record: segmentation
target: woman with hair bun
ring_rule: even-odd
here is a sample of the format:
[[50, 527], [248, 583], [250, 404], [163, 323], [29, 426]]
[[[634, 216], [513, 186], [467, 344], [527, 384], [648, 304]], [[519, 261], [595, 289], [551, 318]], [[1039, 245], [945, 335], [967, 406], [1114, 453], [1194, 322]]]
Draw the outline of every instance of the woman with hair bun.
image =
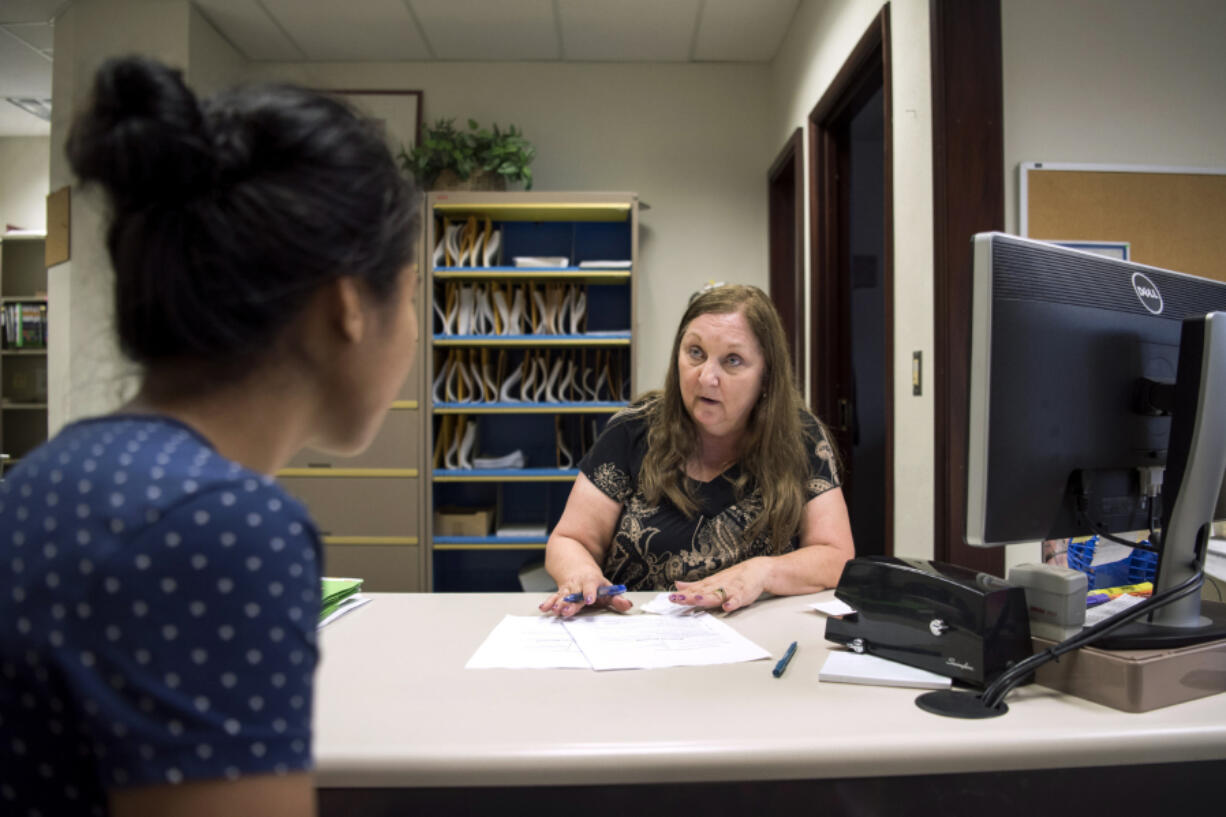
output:
[[720, 285], [692, 297], [676, 333], [664, 389], [646, 395], [615, 416], [579, 466], [581, 472], [546, 547], [546, 568], [559, 586], [539, 607], [546, 614], [568, 617], [593, 604], [625, 612], [631, 604], [624, 596], [600, 596], [602, 586], [621, 584], [632, 590], [670, 590], [674, 603], [731, 611], [751, 604], [763, 594], [786, 595], [808, 593], [834, 586], [854, 549], [847, 509], [839, 484], [837, 459], [824, 426], [806, 409], [792, 378], [787, 342], [778, 314], [767, 296], [758, 287]]
[[305, 445], [356, 454], [369, 444], [413, 363], [419, 336], [415, 313], [417, 197], [372, 126], [335, 99], [292, 86], [244, 86], [200, 102], [175, 70], [142, 57], [110, 60], [98, 70], [91, 100], [73, 123], [65, 152], [80, 182], [104, 190], [110, 206], [106, 242], [115, 275], [114, 319], [120, 348], [143, 372], [138, 394], [115, 413], [73, 422], [11, 469], [0, 487], [0, 811], [7, 814], [312, 814], [315, 810], [311, 752], [311, 721], [320, 585], [321, 539], [306, 510], [271, 478]]

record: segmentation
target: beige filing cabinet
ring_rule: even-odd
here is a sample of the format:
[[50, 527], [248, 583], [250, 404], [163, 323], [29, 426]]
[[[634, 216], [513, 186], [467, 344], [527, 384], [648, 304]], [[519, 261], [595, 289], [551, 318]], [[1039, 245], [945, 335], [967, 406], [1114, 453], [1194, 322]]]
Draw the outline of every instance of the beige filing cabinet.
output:
[[287, 491], [305, 503], [322, 534], [325, 550], [324, 575], [363, 578], [365, 590], [375, 592], [418, 592], [426, 589], [423, 579], [423, 449], [422, 390], [425, 346], [424, 298], [418, 296], [418, 319], [423, 339], [413, 368], [370, 446], [359, 456], [341, 457], [305, 448], [277, 476]]

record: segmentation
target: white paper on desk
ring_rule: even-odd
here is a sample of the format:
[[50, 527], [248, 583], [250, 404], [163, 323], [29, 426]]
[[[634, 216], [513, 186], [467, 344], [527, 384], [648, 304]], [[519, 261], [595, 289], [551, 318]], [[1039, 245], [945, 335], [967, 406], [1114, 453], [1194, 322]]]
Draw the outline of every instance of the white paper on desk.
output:
[[602, 670], [726, 664], [769, 658], [768, 652], [721, 621], [708, 614], [684, 616], [650, 616], [600, 615], [569, 620], [565, 626], [594, 669]]
[[930, 689], [940, 689], [952, 687], [951, 678], [868, 654], [831, 650], [819, 674], [819, 681]]
[[853, 607], [838, 599], [834, 599], [829, 601], [814, 603], [809, 606], [814, 609], [828, 616], [841, 616], [856, 612]]
[[688, 605], [675, 603], [669, 600], [670, 592], [662, 592], [648, 602], [638, 607], [642, 612], [663, 615], [682, 615], [694, 613], [703, 609]]
[[588, 669], [591, 665], [577, 646], [561, 620], [551, 616], [515, 616], [507, 615], [495, 627], [465, 665], [466, 669], [508, 668], [515, 669], [577, 668]]

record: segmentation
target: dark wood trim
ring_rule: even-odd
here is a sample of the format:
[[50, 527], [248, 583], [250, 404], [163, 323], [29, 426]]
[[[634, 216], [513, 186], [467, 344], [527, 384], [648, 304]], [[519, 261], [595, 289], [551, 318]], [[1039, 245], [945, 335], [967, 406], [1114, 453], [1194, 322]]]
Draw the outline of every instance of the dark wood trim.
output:
[[970, 240], [975, 232], [1004, 229], [1003, 98], [1001, 56], [1001, 13], [999, 0], [930, 0], [930, 21], [933, 123], [934, 305], [934, 357], [930, 382], [934, 390], [934, 558], [1002, 576], [1003, 550], [973, 548], [965, 543], [966, 479], [971, 285], [972, 266]]
[[[798, 387], [803, 388], [804, 360], [805, 356], [803, 250], [804, 232], [804, 208], [803, 129], [797, 126], [768, 169], [768, 200], [770, 212], [768, 216], [770, 233], [769, 262], [771, 289], [770, 295], [778, 310], [788, 336], [794, 374]], [[789, 230], [776, 220], [775, 209], [777, 205], [790, 206], [792, 218], [790, 225], [790, 241], [785, 241]], [[788, 203], [777, 199], [780, 191], [785, 191], [790, 183], [792, 194]], [[780, 291], [776, 291], [776, 284], [781, 283], [784, 276], [788, 279]], [[784, 240], [780, 241], [777, 231], [782, 231]]]
[[883, 460], [885, 477], [885, 500], [883, 504], [886, 555], [894, 555], [894, 499], [897, 495], [894, 464], [895, 416], [894, 383], [894, 319], [894, 279], [893, 156], [891, 23], [890, 8], [887, 3], [880, 12], [883, 121], [883, 251], [882, 264], [883, 274], [885, 375], [884, 396], [886, 422]]
[[[884, 462], [886, 471], [885, 496], [881, 498], [885, 516], [885, 553], [893, 554], [894, 456], [893, 244], [892, 95], [890, 44], [890, 8], [887, 2], [858, 42], [828, 88], [809, 114], [810, 250], [811, 270], [810, 309], [814, 352], [809, 362], [810, 382], [813, 386], [810, 399], [814, 412], [833, 427], [838, 423], [838, 394], [850, 394], [851, 371], [842, 359], [841, 327], [849, 311], [850, 297], [839, 273], [849, 265], [849, 250], [845, 241], [849, 203], [838, 181], [847, 155], [838, 148], [852, 117], [880, 87], [883, 100], [883, 198], [883, 296], [885, 300], [885, 393], [886, 427]], [[833, 391], [817, 389], [823, 377], [836, 385]]]
[[323, 89], [324, 93], [336, 95], [407, 96], [415, 96], [416, 122], [414, 137], [414, 145], [420, 145], [422, 140], [423, 118], [423, 90], [386, 90], [364, 89], [355, 90], [349, 89]]

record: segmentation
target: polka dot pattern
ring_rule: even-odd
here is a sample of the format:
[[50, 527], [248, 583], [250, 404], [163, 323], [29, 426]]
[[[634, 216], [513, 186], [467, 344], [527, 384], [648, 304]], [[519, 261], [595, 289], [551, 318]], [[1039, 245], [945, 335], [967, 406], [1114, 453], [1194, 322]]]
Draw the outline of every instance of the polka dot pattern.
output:
[[114, 415], [75, 423], [24, 459], [0, 486], [0, 814], [104, 814], [107, 789], [310, 769], [310, 722], [319, 599], [319, 537], [304, 508], [273, 481], [221, 457], [194, 431], [170, 419]]

